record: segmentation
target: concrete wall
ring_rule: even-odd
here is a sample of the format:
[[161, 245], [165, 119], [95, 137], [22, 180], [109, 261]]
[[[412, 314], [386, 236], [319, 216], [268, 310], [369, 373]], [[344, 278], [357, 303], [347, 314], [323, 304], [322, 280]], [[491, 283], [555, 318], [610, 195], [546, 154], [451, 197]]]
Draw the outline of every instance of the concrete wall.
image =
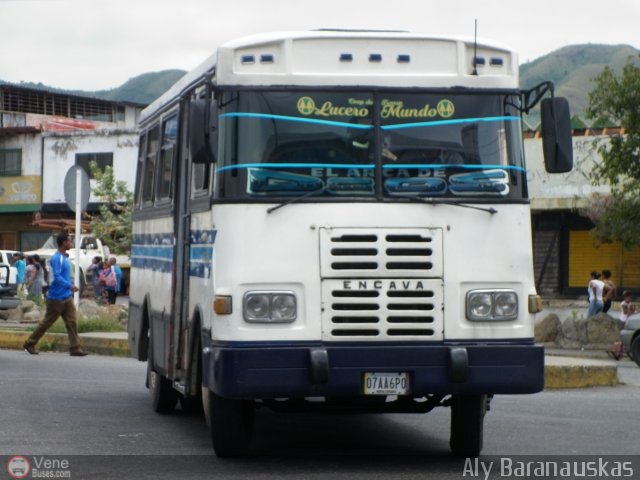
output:
[[39, 209], [42, 200], [41, 189], [41, 171], [42, 145], [39, 134], [32, 134], [20, 134], [4, 137], [0, 136], [0, 149], [19, 149], [22, 153], [22, 175], [8, 177], [0, 176], [0, 211], [6, 212], [19, 211], [35, 211]]
[[592, 186], [589, 176], [594, 166], [601, 162], [601, 158], [596, 149], [604, 142], [608, 141], [608, 137], [573, 137], [574, 165], [574, 170], [566, 174], [549, 174], [545, 171], [544, 164], [541, 139], [526, 139], [524, 143], [527, 166], [527, 177], [532, 210], [574, 210], [588, 206], [589, 198], [593, 193], [609, 193], [609, 186]]
[[[64, 190], [64, 177], [69, 169], [75, 165], [75, 154], [113, 152], [113, 167], [116, 180], [125, 181], [130, 191], [134, 190], [137, 156], [138, 136], [135, 130], [120, 130], [118, 131], [103, 131], [60, 133], [47, 132], [43, 134], [44, 145], [43, 168], [43, 203], [48, 204], [60, 203], [65, 205]], [[90, 202], [96, 202], [100, 201], [91, 195]], [[92, 179], [92, 189], [94, 184]]]

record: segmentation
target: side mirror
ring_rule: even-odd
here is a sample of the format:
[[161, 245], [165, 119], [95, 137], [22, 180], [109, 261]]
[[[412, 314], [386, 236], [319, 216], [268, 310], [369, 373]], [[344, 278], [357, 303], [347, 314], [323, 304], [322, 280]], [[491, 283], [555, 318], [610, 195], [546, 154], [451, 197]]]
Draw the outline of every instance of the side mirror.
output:
[[192, 163], [201, 164], [215, 163], [215, 153], [217, 150], [217, 110], [215, 102], [208, 99], [198, 99], [190, 103], [189, 116], [189, 146]]
[[564, 98], [557, 97], [542, 100], [541, 105], [542, 136], [543, 146], [543, 151], [546, 171], [550, 173], [565, 173], [571, 171], [573, 167], [573, 158], [570, 114], [568, 101]]

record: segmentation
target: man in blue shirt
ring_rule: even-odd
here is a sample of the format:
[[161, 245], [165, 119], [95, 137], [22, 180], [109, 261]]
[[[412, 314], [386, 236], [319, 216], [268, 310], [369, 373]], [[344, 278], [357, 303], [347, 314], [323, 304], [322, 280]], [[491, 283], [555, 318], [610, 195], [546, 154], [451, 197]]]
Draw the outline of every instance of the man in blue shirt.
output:
[[29, 354], [37, 354], [35, 346], [39, 340], [60, 316], [63, 318], [69, 339], [71, 356], [83, 356], [87, 355], [81, 348], [77, 332], [76, 311], [72, 295], [79, 289], [71, 282], [71, 266], [66, 253], [72, 246], [72, 242], [68, 234], [62, 233], [56, 237], [58, 249], [50, 259], [50, 274], [52, 279], [49, 286], [45, 316], [22, 346]]
[[17, 271], [17, 276], [16, 280], [17, 284], [17, 290], [18, 296], [22, 297], [22, 291], [24, 287], [25, 280], [26, 264], [24, 255], [21, 253], [14, 253], [14, 261], [15, 259], [14, 265]]

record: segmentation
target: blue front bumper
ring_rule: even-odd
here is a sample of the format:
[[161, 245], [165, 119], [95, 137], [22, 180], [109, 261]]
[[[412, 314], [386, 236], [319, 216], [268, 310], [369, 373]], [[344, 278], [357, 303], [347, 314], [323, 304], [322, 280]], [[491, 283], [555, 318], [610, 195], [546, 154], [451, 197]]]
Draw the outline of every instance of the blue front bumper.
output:
[[410, 372], [411, 396], [421, 396], [431, 394], [520, 394], [540, 392], [544, 385], [544, 349], [532, 344], [404, 344], [400, 345], [378, 344], [275, 344], [269, 345], [247, 344], [217, 344], [204, 340], [203, 383], [219, 395], [228, 398], [261, 399], [274, 398], [295, 398], [321, 396], [339, 397], [363, 395], [363, 373], [368, 372]]

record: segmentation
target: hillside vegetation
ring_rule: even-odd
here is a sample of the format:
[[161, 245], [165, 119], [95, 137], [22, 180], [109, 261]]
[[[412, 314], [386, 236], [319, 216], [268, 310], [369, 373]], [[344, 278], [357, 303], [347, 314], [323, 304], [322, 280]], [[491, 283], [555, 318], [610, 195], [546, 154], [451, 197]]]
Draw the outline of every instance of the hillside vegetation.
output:
[[88, 92], [88, 94], [95, 97], [113, 101], [130, 102], [142, 104], [150, 104], [167, 90], [179, 79], [187, 72], [175, 69], [143, 74], [132, 78], [122, 85], [114, 89], [92, 92]]
[[616, 72], [620, 72], [625, 63], [631, 58], [636, 62], [640, 63], [639, 50], [627, 45], [609, 45], [588, 44], [566, 46], [528, 63], [521, 65], [520, 70], [520, 84], [522, 88], [530, 88], [546, 80], [554, 81], [556, 95], [567, 97], [573, 114], [583, 116], [585, 110], [588, 103], [588, 94], [596, 87], [593, 81], [607, 65]]

